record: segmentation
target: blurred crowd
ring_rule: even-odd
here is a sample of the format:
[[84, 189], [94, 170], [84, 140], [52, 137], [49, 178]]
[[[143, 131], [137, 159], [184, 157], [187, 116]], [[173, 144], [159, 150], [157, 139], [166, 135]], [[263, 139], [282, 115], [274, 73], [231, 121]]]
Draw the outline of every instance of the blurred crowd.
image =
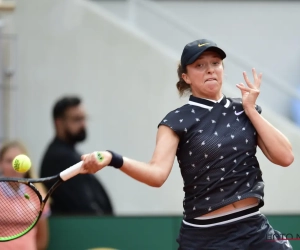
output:
[[[76, 149], [76, 145], [86, 139], [87, 135], [86, 112], [81, 99], [76, 96], [65, 96], [56, 101], [53, 107], [52, 113], [54, 129], [54, 135], [50, 142], [45, 142], [45, 148], [41, 163], [39, 167], [40, 173], [38, 174], [34, 166], [27, 172], [22, 174], [15, 171], [12, 166], [12, 162], [15, 157], [20, 154], [24, 154], [30, 156], [26, 146], [17, 140], [4, 142], [0, 150], [0, 166], [1, 176], [6, 177], [23, 177], [28, 178], [49, 177], [58, 174], [67, 168], [81, 161], [81, 153]], [[13, 250], [17, 249], [30, 250], [42, 250], [47, 249], [49, 239], [48, 216], [65, 215], [94, 215], [99, 216], [110, 215], [114, 215], [113, 208], [109, 197], [103, 185], [95, 175], [86, 174], [84, 175], [79, 175], [69, 180], [58, 187], [52, 195], [46, 205], [41, 218], [36, 226], [27, 234], [15, 240], [6, 242], [0, 242], [0, 250]], [[49, 182], [44, 185], [40, 183], [35, 185], [42, 195], [46, 193], [53, 183]]]

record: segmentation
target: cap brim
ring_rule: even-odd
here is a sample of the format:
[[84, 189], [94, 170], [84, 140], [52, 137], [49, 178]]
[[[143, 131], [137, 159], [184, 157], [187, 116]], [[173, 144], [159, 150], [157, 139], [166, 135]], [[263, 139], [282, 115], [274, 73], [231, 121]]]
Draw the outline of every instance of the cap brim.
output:
[[222, 60], [225, 58], [226, 58], [226, 54], [223, 50], [218, 47], [213, 46], [209, 46], [211, 47], [208, 47], [204, 50], [200, 51], [194, 55], [194, 56], [190, 58], [186, 64], [187, 65], [194, 63], [200, 56], [202, 54], [206, 51], [213, 51], [219, 54], [220, 55]]

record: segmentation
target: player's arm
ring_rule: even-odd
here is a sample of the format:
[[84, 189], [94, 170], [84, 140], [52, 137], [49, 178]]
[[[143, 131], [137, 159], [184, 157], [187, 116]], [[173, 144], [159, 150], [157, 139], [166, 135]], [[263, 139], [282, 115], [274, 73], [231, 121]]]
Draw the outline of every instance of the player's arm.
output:
[[252, 71], [254, 80], [252, 84], [247, 76], [246, 72], [242, 72], [247, 86], [242, 83], [236, 85], [241, 90], [242, 96], [242, 102], [245, 112], [255, 128], [258, 134], [258, 145], [262, 151], [269, 160], [275, 164], [283, 166], [289, 166], [294, 160], [294, 158], [291, 145], [287, 138], [277, 129], [259, 114], [255, 108], [255, 104], [258, 96], [260, 92], [260, 88], [262, 76], [262, 74], [257, 75], [256, 71], [253, 67]]
[[247, 110], [247, 114], [258, 134], [258, 145], [261, 149], [264, 154], [269, 160], [275, 164], [286, 167], [290, 165], [294, 160], [294, 158], [292, 150], [292, 146], [288, 139], [277, 129], [263, 117], [254, 109]]
[[[146, 184], [150, 186], [157, 187], [161, 187], [168, 177], [171, 171], [174, 161], [179, 141], [179, 137], [168, 127], [163, 125], [158, 128], [156, 141], [156, 145], [151, 161], [148, 163], [141, 162], [136, 160], [125, 157], [123, 157], [124, 162], [120, 170], [129, 176], [136, 180]], [[103, 162], [97, 161], [93, 154], [84, 155], [82, 158], [84, 161], [83, 167], [85, 171], [90, 173], [94, 173], [101, 169], [110, 163], [112, 157], [110, 153], [106, 151], [102, 152], [104, 158]]]
[[174, 161], [175, 156], [179, 141], [179, 137], [167, 126], [160, 126], [157, 133], [156, 145], [151, 161], [147, 163], [140, 162], [123, 156], [124, 164], [121, 169], [122, 171], [131, 177], [150, 186], [157, 187], [161, 187], [168, 177], [172, 168]]

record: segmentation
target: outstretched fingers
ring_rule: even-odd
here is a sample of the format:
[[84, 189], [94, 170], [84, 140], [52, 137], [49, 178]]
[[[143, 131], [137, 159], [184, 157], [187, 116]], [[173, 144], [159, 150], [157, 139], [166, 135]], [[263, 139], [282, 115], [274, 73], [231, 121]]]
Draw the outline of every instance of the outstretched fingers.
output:
[[258, 76], [256, 71], [253, 67], [252, 71], [254, 79], [254, 85], [258, 90], [260, 87], [262, 78], [262, 74], [261, 72]]
[[250, 92], [250, 88], [245, 86], [243, 83], [236, 84], [236, 86], [243, 92]]
[[259, 89], [261, 84], [262, 74], [263, 73], [261, 73], [257, 75], [257, 73], [254, 67], [252, 70], [252, 71], [254, 82], [255, 83], [251, 83], [251, 82], [248, 77], [245, 71], [243, 73], [244, 78], [246, 83], [249, 88], [254, 89]]

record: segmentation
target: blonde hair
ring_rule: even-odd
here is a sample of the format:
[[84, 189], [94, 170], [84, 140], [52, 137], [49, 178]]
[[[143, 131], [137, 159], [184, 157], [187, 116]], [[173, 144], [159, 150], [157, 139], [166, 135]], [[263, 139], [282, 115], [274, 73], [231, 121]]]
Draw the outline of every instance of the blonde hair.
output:
[[[26, 155], [29, 156], [28, 151], [24, 144], [19, 141], [15, 140], [13, 141], [9, 141], [4, 143], [1, 148], [0, 151], [0, 161], [2, 160], [5, 154], [8, 150], [12, 148], [16, 148], [20, 149], [21, 152]], [[24, 178], [38, 178], [38, 176], [35, 172], [33, 167], [31, 167], [29, 171], [24, 175]], [[34, 184], [38, 190], [39, 190], [42, 195], [42, 196], [46, 195], [46, 190], [45, 186], [41, 183], [38, 183]]]

